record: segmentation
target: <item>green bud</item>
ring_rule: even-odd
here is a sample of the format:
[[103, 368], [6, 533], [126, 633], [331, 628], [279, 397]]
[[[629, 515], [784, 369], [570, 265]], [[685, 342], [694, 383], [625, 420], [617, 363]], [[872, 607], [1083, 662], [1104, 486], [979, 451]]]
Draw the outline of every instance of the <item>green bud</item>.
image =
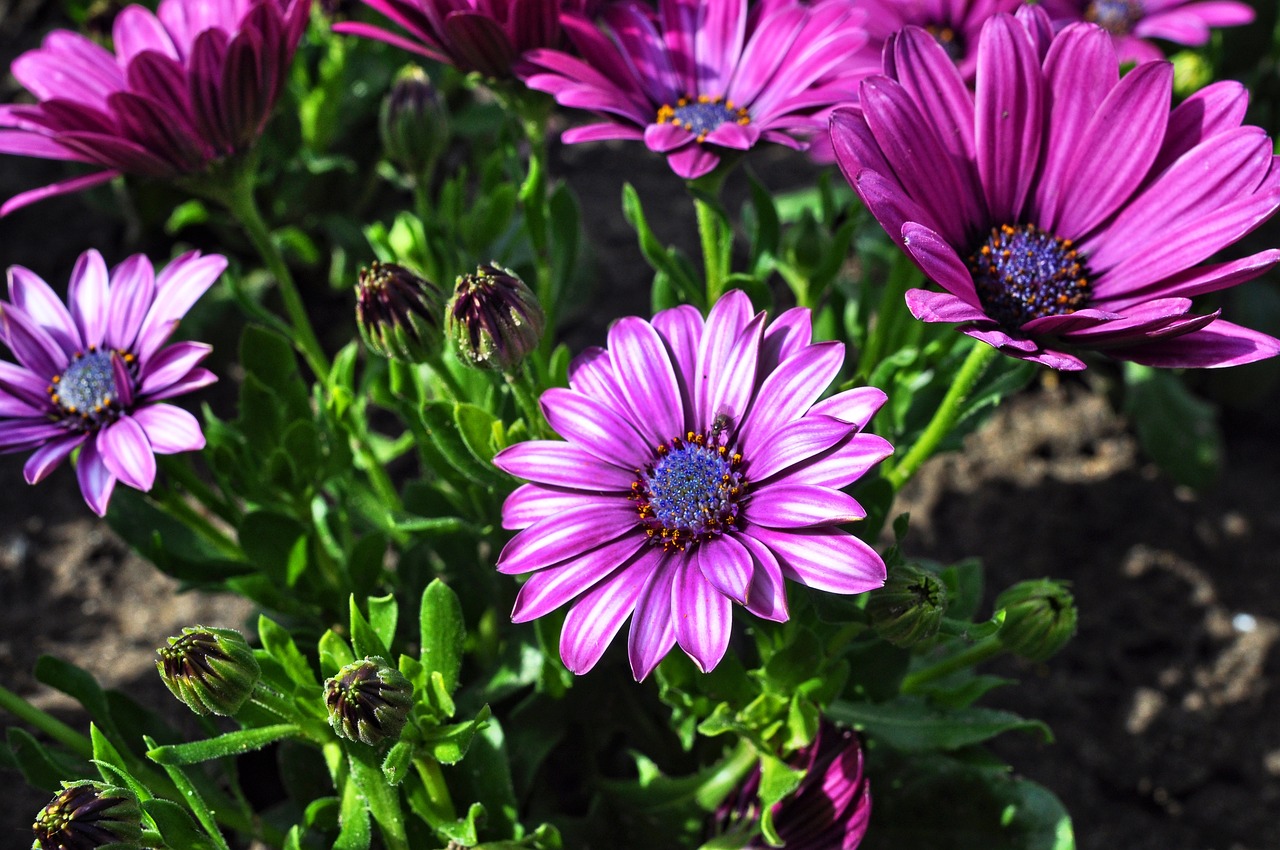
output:
[[905, 648], [931, 640], [937, 633], [944, 617], [947, 600], [945, 585], [935, 574], [914, 565], [902, 564], [892, 568], [884, 586], [871, 592], [867, 601], [866, 611], [877, 634], [885, 640], [897, 646]]
[[439, 352], [442, 342], [441, 330], [444, 296], [440, 289], [403, 266], [375, 261], [370, 267], [360, 271], [356, 291], [357, 326], [366, 345], [370, 350], [384, 357], [407, 362], [420, 363], [433, 359]]
[[995, 600], [996, 609], [1005, 609], [1005, 618], [998, 634], [1000, 641], [1010, 652], [1034, 662], [1043, 662], [1059, 651], [1075, 633], [1077, 622], [1077, 612], [1068, 582], [1048, 579], [1019, 582], [1003, 592]]
[[176, 697], [198, 714], [231, 716], [238, 711], [252, 692], [262, 672], [250, 648], [240, 633], [233, 629], [197, 626], [185, 628], [180, 636], [168, 638], [168, 644], [156, 650], [161, 659], [156, 665], [165, 684]]
[[532, 290], [512, 271], [491, 264], [479, 266], [475, 273], [458, 277], [454, 293], [446, 312], [446, 329], [461, 360], [476, 367], [511, 371], [538, 346], [545, 327], [545, 314]]
[[1212, 63], [1198, 51], [1190, 50], [1182, 50], [1170, 57], [1173, 64], [1174, 74], [1174, 94], [1179, 99], [1185, 99], [1214, 81], [1214, 69]]
[[419, 178], [425, 177], [446, 146], [449, 136], [448, 112], [444, 108], [439, 94], [422, 68], [411, 64], [401, 71], [381, 106], [379, 118], [379, 129], [383, 146], [388, 159], [406, 174]]
[[331, 727], [341, 737], [371, 745], [397, 739], [405, 726], [413, 703], [413, 684], [382, 657], [367, 657], [342, 667], [336, 675], [325, 682], [325, 699]]
[[142, 841], [141, 812], [136, 796], [127, 789], [87, 780], [62, 783], [62, 790], [37, 814], [33, 827], [35, 839], [31, 850], [140, 850]]

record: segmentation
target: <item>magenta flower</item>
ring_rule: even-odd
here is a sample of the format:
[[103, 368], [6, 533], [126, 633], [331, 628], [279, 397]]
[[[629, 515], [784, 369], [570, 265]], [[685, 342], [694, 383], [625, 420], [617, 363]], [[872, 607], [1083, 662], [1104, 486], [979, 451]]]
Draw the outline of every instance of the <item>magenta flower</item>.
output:
[[109, 272], [99, 252], [89, 250], [80, 257], [70, 279], [68, 309], [44, 281], [22, 266], [9, 267], [9, 303], [0, 301], [0, 339], [18, 363], [0, 362], [0, 453], [34, 450], [23, 469], [28, 484], [40, 481], [76, 448], [81, 448], [75, 470], [86, 502], [97, 515], [104, 515], [117, 480], [144, 492], [152, 487], [156, 473], [155, 455], [198, 450], [206, 443], [196, 417], [177, 407], [159, 402], [212, 383], [217, 377], [199, 365], [211, 347], [190, 341], [164, 346], [180, 319], [227, 267], [224, 257], [191, 252], [180, 256], [157, 275], [144, 255], [134, 255]]
[[[772, 813], [774, 828], [788, 850], [857, 850], [867, 830], [872, 804], [869, 783], [863, 773], [863, 754], [856, 734], [850, 730], [842, 730], [824, 719], [812, 744], [797, 753], [790, 765], [805, 771], [805, 777], [792, 795], [773, 806]], [[717, 813], [720, 831], [724, 831], [738, 821], [757, 821], [761, 815], [758, 794], [761, 775], [758, 767]], [[770, 846], [758, 835], [745, 845], [745, 850], [765, 850]]]
[[870, 546], [838, 526], [865, 516], [857, 501], [840, 491], [893, 451], [885, 440], [860, 431], [885, 399], [877, 388], [855, 389], [816, 401], [841, 368], [844, 348], [840, 342], [811, 343], [809, 311], [793, 308], [766, 327], [766, 314], [752, 316], [749, 298], [737, 290], [722, 297], [705, 320], [688, 305], [660, 312], [651, 323], [635, 317], [621, 319], [610, 329], [607, 349], [589, 348], [570, 366], [570, 389], [548, 389], [541, 401], [548, 423], [568, 441], [530, 441], [507, 448], [494, 459], [501, 469], [526, 480], [503, 504], [503, 527], [521, 530], [499, 555], [498, 570], [509, 574], [532, 573], [519, 592], [512, 616], [517, 623], [538, 618], [576, 598], [563, 627], [559, 651], [569, 669], [580, 674], [592, 668], [629, 615], [629, 661], [637, 681], [644, 678], [677, 643], [704, 672], [715, 667], [727, 649], [734, 602], [766, 620], [787, 620], [784, 577], [816, 589], [851, 595], [883, 585], [885, 564]]
[[478, 72], [490, 78], [509, 78], [513, 76], [512, 66], [523, 53], [532, 49], [558, 46], [561, 41], [560, 16], [561, 0], [361, 0], [365, 5], [385, 16], [405, 30], [411, 38], [363, 22], [345, 22], [333, 25], [336, 32], [372, 38], [453, 66], [465, 72]]
[[889, 37], [906, 26], [918, 26], [930, 32], [957, 65], [966, 80], [972, 81], [977, 71], [977, 45], [982, 27], [989, 18], [998, 13], [1013, 13], [1025, 0], [853, 0], [854, 5], [867, 11], [866, 25], [873, 44], [881, 48]]
[[1121, 62], [1146, 62], [1164, 58], [1161, 50], [1147, 39], [1157, 38], [1188, 46], [1201, 46], [1209, 40], [1211, 27], [1247, 25], [1255, 19], [1254, 9], [1246, 3], [1233, 0], [1042, 0], [1042, 6], [1058, 28], [1080, 20], [1096, 23], [1111, 34]]
[[726, 152], [747, 150], [762, 140], [802, 149], [811, 135], [825, 127], [826, 116], [834, 106], [853, 100], [858, 80], [869, 71], [865, 62], [848, 62], [867, 42], [861, 14], [844, 2], [821, 2], [810, 6], [795, 0], [762, 3], [749, 13], [747, 0], [660, 0], [657, 13], [637, 0], [608, 5], [601, 14], [602, 30], [583, 16], [565, 12], [561, 21], [582, 59], [556, 50], [533, 50], [519, 71], [529, 87], [552, 94], [560, 104], [599, 113], [606, 121], [565, 131], [564, 143], [618, 139], [642, 139], [651, 150], [666, 154], [673, 170], [683, 178], [695, 178], [712, 171]]
[[1280, 207], [1280, 173], [1264, 130], [1241, 124], [1248, 96], [1242, 86], [1228, 82], [1209, 86], [1171, 111], [1172, 67], [1166, 62], [1142, 64], [1121, 79], [1108, 33], [1091, 24], [1075, 23], [1050, 40], [1044, 11], [1028, 6], [1014, 16], [996, 15], [981, 33], [976, 96], [972, 95], [940, 46], [926, 31], [908, 27], [886, 48], [886, 74], [863, 82], [860, 107], [838, 111], [832, 119], [832, 140], [841, 170], [873, 214], [942, 292], [911, 290], [906, 299], [912, 314], [926, 322], [960, 322], [960, 330], [1014, 357], [1072, 371], [1086, 367], [1074, 350], [1096, 349], [1118, 359], [1165, 367], [1208, 367], [1245, 363], [1280, 354], [1280, 340], [1192, 310], [1191, 296], [1223, 289], [1256, 277], [1280, 261], [1280, 251], [1267, 250], [1239, 260], [1203, 265], [1203, 261], [1245, 236]]
[[116, 17], [113, 32], [115, 55], [82, 35], [62, 30], [51, 33], [40, 48], [25, 53], [12, 63], [12, 74], [38, 99], [36, 104], [0, 105], [0, 152], [88, 163], [107, 169], [20, 194], [0, 206], [0, 215], [49, 196], [84, 189], [124, 174], [167, 179], [198, 174], [217, 161], [247, 149], [260, 134], [285, 83], [286, 72], [306, 24], [310, 2], [300, 0], [162, 0], [157, 15], [140, 5], [129, 6]]

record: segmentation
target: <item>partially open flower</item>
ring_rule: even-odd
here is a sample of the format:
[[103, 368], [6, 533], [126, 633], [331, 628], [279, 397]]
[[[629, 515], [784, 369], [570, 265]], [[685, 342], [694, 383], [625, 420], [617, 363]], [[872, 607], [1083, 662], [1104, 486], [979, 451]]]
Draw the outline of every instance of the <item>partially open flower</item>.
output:
[[35, 839], [31, 850], [139, 850], [142, 840], [140, 808], [135, 795], [127, 789], [87, 780], [62, 783], [63, 788], [37, 815], [33, 827]]
[[104, 169], [15, 196], [0, 206], [0, 215], [48, 196], [85, 189], [122, 174], [171, 179], [200, 174], [219, 160], [246, 151], [261, 133], [286, 82], [288, 69], [308, 19], [310, 0], [248, 0], [190, 3], [179, 0], [162, 0], [156, 13], [137, 3], [124, 9], [113, 21], [114, 53], [78, 33], [58, 29], [46, 37], [41, 47], [27, 52], [12, 63], [12, 75], [36, 97], [37, 104], [0, 105], [0, 152], [85, 163]]
[[939, 630], [946, 608], [946, 589], [939, 577], [928, 571], [908, 563], [893, 567], [884, 586], [871, 592], [867, 602], [867, 613], [876, 632], [885, 640], [897, 646], [908, 647], [930, 640]]
[[[813, 744], [796, 753], [791, 766], [804, 770], [805, 776], [795, 791], [772, 808], [773, 825], [786, 850], [856, 850], [866, 831], [871, 811], [869, 783], [863, 772], [863, 757], [857, 734], [823, 720]], [[760, 818], [759, 796], [760, 772], [758, 767], [717, 813], [717, 830], [723, 832], [748, 826]], [[744, 846], [744, 850], [764, 850], [773, 846], [757, 835]]]
[[1075, 633], [1077, 622], [1077, 612], [1068, 582], [1048, 579], [1019, 582], [997, 596], [994, 607], [1005, 610], [1005, 619], [998, 634], [999, 639], [1010, 652], [1034, 662], [1046, 660], [1063, 648]]
[[197, 626], [184, 628], [182, 635], [168, 638], [168, 644], [156, 650], [161, 659], [156, 665], [165, 684], [176, 697], [199, 715], [234, 715], [253, 691], [261, 672], [252, 650], [238, 631], [232, 629]]
[[406, 724], [413, 702], [413, 684], [381, 657], [368, 657], [342, 667], [336, 675], [325, 682], [325, 699], [331, 726], [338, 735], [349, 740], [374, 745], [398, 738]]
[[455, 350], [463, 361], [477, 367], [509, 371], [519, 365], [527, 355], [537, 348], [545, 327], [545, 314], [535, 294], [515, 273], [492, 264], [478, 266], [476, 273], [458, 276], [454, 294], [446, 310], [446, 332], [455, 343]]
[[357, 325], [362, 338], [369, 349], [384, 357], [409, 362], [424, 362], [435, 356], [441, 348], [444, 295], [437, 286], [400, 265], [375, 261], [369, 268], [361, 270], [356, 288]]

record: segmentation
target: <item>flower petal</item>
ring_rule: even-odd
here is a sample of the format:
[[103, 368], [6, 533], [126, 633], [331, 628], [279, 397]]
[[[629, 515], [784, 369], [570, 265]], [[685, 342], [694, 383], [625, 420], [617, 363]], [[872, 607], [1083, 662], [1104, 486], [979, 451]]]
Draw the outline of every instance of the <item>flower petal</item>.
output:
[[887, 575], [884, 562], [871, 546], [848, 532], [838, 529], [804, 530], [779, 530], [763, 527], [752, 527], [750, 534], [770, 549], [777, 557], [787, 578], [818, 590], [843, 594], [861, 593], [882, 586]]
[[578, 676], [586, 673], [597, 663], [623, 623], [634, 609], [640, 594], [649, 581], [660, 560], [657, 550], [649, 549], [625, 569], [618, 571], [614, 576], [599, 584], [576, 603], [566, 616], [560, 639], [560, 654], [567, 668]]
[[131, 416], [125, 415], [100, 430], [96, 438], [96, 445], [108, 470], [123, 483], [142, 491], [149, 491], [154, 484], [156, 469], [155, 456], [145, 431]]
[[51, 472], [77, 447], [85, 441], [85, 434], [72, 434], [64, 437], [53, 439], [40, 446], [27, 460], [23, 467], [24, 477], [28, 484], [35, 484], [41, 481]]
[[832, 488], [787, 482], [765, 486], [753, 492], [744, 506], [743, 515], [748, 522], [779, 529], [806, 528], [835, 525], [862, 520], [867, 512], [850, 496]]
[[672, 584], [672, 605], [677, 643], [691, 658], [703, 673], [710, 672], [719, 663], [727, 649], [732, 625], [732, 601], [716, 589], [690, 559], [682, 562]]
[[496, 567], [501, 573], [516, 574], [533, 571], [577, 557], [629, 533], [639, 535], [638, 517], [635, 505], [626, 499], [600, 499], [591, 511], [581, 511], [547, 517], [522, 530], [506, 544], [499, 556]]
[[746, 603], [751, 585], [754, 565], [750, 554], [731, 533], [706, 540], [697, 546], [694, 559], [704, 578], [720, 593], [740, 604]]
[[[673, 581], [683, 562], [683, 558], [668, 556], [663, 557], [654, 575], [646, 584], [636, 604], [628, 637], [628, 656], [633, 675], [637, 682], [643, 681], [669, 652], [677, 641], [672, 606], [673, 595], [672, 588]], [[659, 557], [656, 549], [651, 557]]]
[[634, 472], [603, 461], [574, 445], [566, 442], [537, 440], [519, 443], [502, 450], [493, 459], [494, 464], [507, 473], [533, 482], [597, 493], [628, 493], [636, 477]]
[[556, 432], [574, 444], [601, 460], [623, 468], [636, 469], [642, 467], [651, 460], [654, 449], [637, 431], [635, 425], [611, 409], [589, 397], [565, 388], [553, 387], [542, 394], [540, 404], [547, 421]]
[[137, 409], [132, 414], [133, 419], [141, 426], [155, 454], [171, 454], [202, 449], [206, 443], [201, 427], [196, 417], [184, 409], [168, 404], [152, 404]]
[[104, 462], [95, 440], [85, 440], [77, 459], [76, 468], [77, 478], [82, 494], [90, 508], [100, 517], [105, 515], [117, 478], [107, 467]]
[[513, 623], [527, 622], [539, 618], [587, 592], [599, 582], [616, 571], [630, 568], [629, 561], [648, 543], [644, 535], [625, 535], [620, 538], [590, 551], [577, 558], [551, 568], [538, 571], [530, 575], [520, 589], [511, 616]]

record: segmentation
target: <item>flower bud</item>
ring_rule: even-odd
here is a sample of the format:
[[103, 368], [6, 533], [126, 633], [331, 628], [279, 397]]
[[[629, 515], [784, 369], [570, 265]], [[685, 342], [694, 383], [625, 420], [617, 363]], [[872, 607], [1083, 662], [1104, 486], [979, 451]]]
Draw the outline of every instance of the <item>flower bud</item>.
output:
[[[789, 763], [804, 772], [804, 777], [791, 795], [774, 805], [771, 811], [774, 829], [786, 847], [798, 850], [854, 850], [861, 842], [867, 828], [871, 811], [870, 785], [863, 771], [863, 755], [857, 735], [851, 730], [841, 729], [824, 719], [812, 744], [796, 752]], [[760, 820], [761, 808], [758, 796], [761, 774], [758, 766], [716, 811], [713, 830], [720, 835], [753, 827]], [[759, 834], [742, 845], [745, 850], [765, 850], [770, 846]]]
[[202, 715], [214, 714], [228, 716], [235, 714], [253, 691], [261, 672], [252, 650], [237, 630], [197, 626], [185, 628], [180, 636], [168, 638], [168, 645], [156, 650], [161, 660], [157, 662], [157, 668], [170, 691], [196, 713]]
[[534, 293], [514, 272], [490, 264], [480, 266], [475, 273], [460, 276], [446, 313], [446, 329], [461, 359], [472, 366], [510, 371], [537, 347], [545, 328], [545, 315]]
[[406, 174], [423, 179], [444, 149], [449, 137], [448, 113], [444, 108], [439, 94], [424, 71], [419, 66], [409, 65], [401, 71], [381, 106], [379, 118], [379, 129], [384, 150], [388, 159]]
[[441, 323], [445, 297], [439, 288], [399, 264], [375, 262], [369, 267], [360, 271], [356, 288], [357, 306], [357, 323], [362, 339], [370, 350], [384, 357], [409, 362], [424, 362], [435, 357], [442, 343]]
[[342, 667], [336, 675], [325, 682], [325, 698], [331, 727], [341, 737], [371, 745], [398, 738], [406, 723], [413, 704], [413, 684], [381, 657], [368, 657]]
[[135, 796], [130, 790], [93, 781], [62, 782], [62, 790], [37, 814], [33, 827], [35, 839], [31, 850], [140, 850], [142, 838], [140, 806]]
[[884, 586], [871, 592], [868, 598], [866, 609], [872, 625], [879, 636], [896, 646], [906, 648], [932, 639], [938, 631], [944, 616], [946, 604], [946, 589], [942, 581], [932, 573], [911, 564], [902, 564], [892, 568]]
[[1005, 619], [998, 633], [999, 640], [1010, 652], [1034, 662], [1044, 661], [1059, 651], [1075, 633], [1077, 622], [1077, 612], [1068, 582], [1049, 579], [1023, 581], [1003, 591], [995, 601], [996, 609], [1005, 609]]

